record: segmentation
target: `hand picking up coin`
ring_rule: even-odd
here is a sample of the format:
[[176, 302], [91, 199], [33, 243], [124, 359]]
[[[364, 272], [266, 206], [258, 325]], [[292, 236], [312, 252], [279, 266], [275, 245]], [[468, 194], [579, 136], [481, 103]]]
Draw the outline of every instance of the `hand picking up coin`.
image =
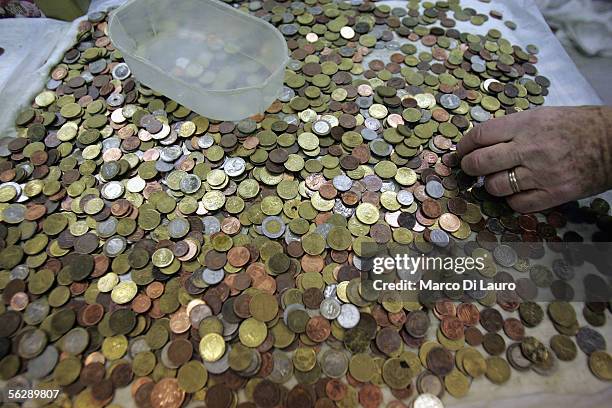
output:
[[543, 107], [498, 118], [477, 125], [461, 139], [457, 147], [463, 170], [471, 176], [486, 176], [485, 187], [493, 195], [507, 198], [508, 204], [516, 211], [526, 213], [544, 210], [574, 200], [594, 195], [612, 188], [612, 113], [612, 107]]

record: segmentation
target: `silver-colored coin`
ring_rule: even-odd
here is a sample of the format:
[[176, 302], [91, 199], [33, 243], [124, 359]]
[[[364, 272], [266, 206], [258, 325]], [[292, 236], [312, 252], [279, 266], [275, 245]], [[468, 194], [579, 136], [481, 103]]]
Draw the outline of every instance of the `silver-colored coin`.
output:
[[440, 102], [443, 107], [447, 109], [452, 110], [458, 108], [460, 105], [461, 101], [459, 97], [453, 94], [443, 94], [440, 98]]
[[359, 323], [360, 319], [360, 314], [358, 309], [355, 305], [351, 304], [343, 304], [339, 315], [336, 320], [341, 327], [348, 329], [355, 327]]
[[579, 347], [585, 354], [589, 355], [596, 351], [603, 350], [605, 351], [607, 347], [605, 338], [597, 331], [589, 327], [584, 326], [580, 328], [576, 334], [576, 341]]
[[124, 252], [127, 247], [127, 242], [125, 238], [121, 236], [113, 236], [106, 241], [103, 247], [103, 251], [107, 256], [111, 257], [115, 257]]
[[203, 148], [201, 149], [206, 149], [210, 147], [214, 144], [214, 139], [211, 135], [207, 134], [204, 135], [198, 138], [198, 147]]
[[204, 233], [208, 235], [210, 235], [219, 232], [221, 229], [221, 224], [219, 220], [215, 217], [211, 216], [207, 216], [202, 218], [202, 220], [204, 227]]
[[209, 285], [214, 285], [220, 283], [224, 278], [224, 269], [214, 270], [207, 268], [205, 268], [202, 273], [202, 277], [205, 282]]
[[276, 350], [272, 353], [273, 361], [273, 368], [272, 372], [268, 375], [267, 379], [275, 383], [282, 384], [288, 381], [292, 377], [293, 373], [293, 364], [289, 357], [287, 353], [280, 350]]
[[41, 379], [45, 377], [50, 374], [55, 367], [59, 359], [59, 351], [52, 345], [48, 345], [43, 352], [36, 357], [28, 361], [27, 368], [28, 376], [34, 379]]
[[98, 223], [96, 227], [96, 231], [99, 237], [104, 238], [108, 238], [116, 234], [117, 229], [118, 225], [118, 220], [114, 217], [110, 217], [106, 220], [102, 221]]
[[198, 327], [202, 321], [208, 317], [213, 316], [212, 310], [209, 305], [203, 304], [199, 304], [192, 308], [189, 314], [190, 321], [193, 327]]
[[361, 136], [362, 136], [364, 140], [371, 141], [377, 139], [379, 136], [376, 131], [366, 127], [361, 130]]
[[557, 259], [553, 261], [552, 266], [553, 271], [558, 278], [564, 280], [570, 280], [574, 278], [575, 272], [573, 266], [568, 263], [562, 259]]
[[335, 188], [339, 191], [344, 192], [349, 191], [352, 186], [354, 181], [347, 176], [343, 174], [342, 174], [333, 178], [332, 183]]
[[336, 284], [332, 284], [326, 286], [323, 292], [324, 298], [336, 298], [337, 285]]
[[355, 212], [355, 209], [344, 205], [341, 200], [337, 199], [334, 206], [333, 212], [342, 216], [346, 218], [350, 218]]
[[444, 408], [444, 405], [440, 399], [435, 395], [428, 393], [423, 393], [418, 395], [412, 403], [412, 408]]
[[118, 181], [111, 181], [102, 186], [101, 193], [102, 197], [109, 200], [113, 200], [117, 199], [123, 195], [125, 190], [123, 184]]
[[129, 343], [129, 347], [128, 351], [130, 356], [133, 358], [138, 354], [145, 352], [151, 351], [151, 349], [146, 340], [145, 336], [142, 336], [130, 341]]
[[127, 64], [123, 63], [119, 63], [114, 67], [112, 71], [112, 75], [114, 79], [123, 80], [127, 79], [131, 74], [131, 71]]
[[183, 153], [182, 148], [179, 146], [173, 145], [175, 146], [169, 146], [162, 149], [161, 149], [160, 153], [160, 157], [163, 161], [168, 162], [173, 162], [177, 160]]
[[322, 354], [320, 360], [321, 368], [324, 374], [331, 378], [342, 378], [346, 373], [348, 369], [348, 365], [349, 361], [347, 355], [343, 352], [339, 350], [327, 349]]
[[172, 238], [177, 239], [184, 237], [190, 231], [190, 226], [188, 220], [184, 218], [178, 217], [169, 222], [167, 226], [168, 235]]
[[24, 358], [29, 359], [33, 358], [39, 355], [43, 351], [47, 344], [47, 334], [43, 330], [37, 329], [25, 331], [21, 336], [18, 345], [18, 352], [20, 356]]
[[525, 358], [521, 350], [520, 343], [512, 343], [506, 351], [506, 355], [508, 363], [514, 368], [518, 371], [524, 371], [528, 370], [531, 366], [532, 362]]
[[72, 329], [62, 337], [60, 342], [62, 351], [69, 354], [76, 356], [82, 353], [86, 349], [89, 344], [89, 332], [85, 329], [81, 327], [76, 327]]
[[483, 109], [483, 108], [479, 106], [475, 106], [470, 109], [470, 114], [473, 119], [479, 122], [483, 122], [487, 121], [491, 118], [491, 114]]
[[496, 262], [500, 265], [504, 267], [511, 267], [515, 265], [518, 259], [518, 255], [514, 249], [507, 245], [503, 244], [494, 248], [493, 253], [494, 258]]
[[439, 182], [435, 180], [430, 180], [426, 185], [425, 189], [426, 189], [427, 194], [431, 197], [436, 199], [441, 198], [444, 194], [444, 190], [445, 192], [443, 185]]
[[376, 131], [380, 129], [381, 128], [381, 124], [379, 120], [375, 118], [367, 117], [364, 122], [365, 127], [371, 130]]
[[186, 174], [180, 181], [180, 190], [184, 193], [188, 194], [192, 194], [196, 192], [200, 189], [202, 184], [201, 180], [197, 175], [193, 174]]
[[214, 362], [209, 362], [205, 361], [203, 362], [208, 372], [214, 374], [221, 374], [225, 372], [229, 369], [229, 354], [231, 350], [231, 346], [228, 344], [225, 352], [223, 356], [218, 360]]
[[124, 102], [125, 101], [125, 97], [121, 94], [117, 93], [111, 93], [106, 99], [107, 104], [112, 107], [117, 107], [121, 106]]
[[19, 224], [24, 220], [26, 208], [23, 204], [11, 204], [4, 209], [3, 214], [3, 221], [10, 224]]
[[398, 202], [402, 205], [406, 206], [410, 206], [414, 201], [414, 197], [413, 193], [407, 190], [400, 190], [397, 194], [396, 198]]
[[323, 120], [316, 120], [312, 125], [312, 129], [314, 133], [320, 136], [324, 136], [328, 134], [331, 130], [331, 126], [327, 121]]
[[435, 245], [439, 247], [446, 247], [449, 245], [450, 241], [449, 235], [444, 231], [440, 229], [433, 229], [430, 234], [430, 241]]
[[50, 307], [46, 299], [47, 298], [39, 298], [29, 303], [25, 310], [23, 314], [23, 318], [24, 322], [31, 326], [34, 326], [39, 324], [49, 315]]
[[237, 177], [243, 174], [246, 168], [246, 161], [239, 157], [233, 157], [227, 159], [224, 164], [223, 168], [226, 174], [231, 177]]
[[22, 280], [26, 280], [29, 274], [30, 270], [27, 265], [23, 264], [14, 267], [11, 271], [10, 276], [10, 280], [18, 279]]
[[287, 86], [283, 86], [283, 87], [278, 98], [280, 102], [289, 102], [295, 95], [295, 91]]

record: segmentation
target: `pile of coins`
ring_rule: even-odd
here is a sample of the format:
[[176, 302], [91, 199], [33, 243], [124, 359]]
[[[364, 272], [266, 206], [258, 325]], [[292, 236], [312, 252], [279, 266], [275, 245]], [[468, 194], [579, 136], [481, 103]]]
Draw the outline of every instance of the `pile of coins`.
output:
[[[129, 386], [135, 407], [178, 407], [190, 401], [202, 401], [208, 407], [381, 407], [441, 407], [444, 392], [461, 398], [481, 376], [498, 385], [508, 381], [513, 371], [530, 370], [548, 376], [580, 350], [588, 355], [590, 370], [601, 380], [612, 380], [612, 361], [603, 336], [592, 327], [605, 325], [610, 302], [586, 302], [583, 314], [589, 326], [580, 326], [573, 305], [561, 298], [544, 307], [532, 301], [536, 290], [564, 288], [573, 276], [572, 266], [560, 259], [552, 268], [530, 264], [530, 256], [550, 245], [583, 238], [566, 229], [567, 221], [589, 220], [610, 227], [609, 205], [599, 198], [583, 210], [574, 204], [542, 214], [518, 215], [460, 170], [455, 145], [474, 124], [542, 104], [550, 82], [535, 69], [537, 48], [512, 45], [495, 28], [480, 36], [455, 29], [456, 20], [483, 24], [489, 17], [452, 0], [433, 3], [410, 0], [403, 9], [367, 2], [278, 2], [265, 0], [240, 4], [240, 8], [276, 25], [285, 36], [291, 56], [282, 93], [265, 113], [235, 123], [210, 121], [138, 83], [108, 38], [105, 12], [93, 14], [79, 26], [78, 42], [52, 71], [46, 87], [16, 119], [18, 138], [0, 140], [0, 376], [8, 389], [61, 390], [53, 406], [101, 407], [112, 403], [116, 391]], [[393, 250], [403, 247], [427, 254], [436, 246], [488, 258], [486, 277], [503, 280], [513, 279], [505, 270], [530, 272], [516, 293], [444, 293], [445, 297], [402, 299], [361, 284], [371, 278], [368, 260], [373, 246]], [[559, 334], [550, 339], [538, 339], [528, 332], [546, 317], [545, 309]], [[392, 52], [388, 62], [371, 56], [378, 48]], [[588, 278], [592, 287], [607, 288], [606, 281]], [[515, 248], [514, 244], [529, 243], [528, 255]]]

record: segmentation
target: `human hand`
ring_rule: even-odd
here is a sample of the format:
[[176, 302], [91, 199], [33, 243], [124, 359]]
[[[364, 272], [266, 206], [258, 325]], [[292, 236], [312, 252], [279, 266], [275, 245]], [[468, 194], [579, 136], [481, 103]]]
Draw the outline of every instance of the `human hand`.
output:
[[[512, 114], [477, 125], [461, 139], [457, 146], [462, 168], [468, 174], [474, 176], [485, 176], [485, 188], [493, 195], [507, 198], [508, 203], [516, 212], [527, 213], [547, 209], [569, 201], [597, 194], [612, 187], [612, 108], [600, 107], [542, 107], [536, 109]], [[520, 192], [514, 193], [510, 182], [509, 172], [514, 169]]]

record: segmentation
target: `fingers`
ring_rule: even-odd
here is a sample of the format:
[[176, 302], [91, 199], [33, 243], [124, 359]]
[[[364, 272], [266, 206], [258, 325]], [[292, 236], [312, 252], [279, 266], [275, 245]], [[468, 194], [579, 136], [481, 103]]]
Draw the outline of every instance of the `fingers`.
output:
[[516, 167], [520, 164], [520, 159], [516, 145], [512, 142], [506, 143], [502, 142], [494, 145], [480, 148], [464, 156], [461, 162], [461, 167], [468, 175], [475, 176], [489, 175], [498, 172]]
[[[488, 192], [494, 196], [503, 197], [514, 194], [509, 179], [508, 170], [505, 170], [486, 176], [485, 181], [485, 187]], [[523, 191], [532, 189], [536, 187], [530, 171], [523, 167], [515, 167], [515, 174], [520, 190]]]
[[507, 201], [511, 208], [520, 213], [530, 213], [540, 211], [554, 206], [554, 203], [550, 203], [550, 195], [546, 192], [542, 190], [531, 190], [512, 195], [507, 197]]
[[513, 114], [511, 120], [508, 120], [511, 116], [498, 118], [477, 125], [468, 132], [459, 142], [457, 146], [457, 152], [461, 158], [478, 148], [493, 145], [499, 143], [507, 142], [513, 139], [515, 126], [516, 121], [518, 114]]

